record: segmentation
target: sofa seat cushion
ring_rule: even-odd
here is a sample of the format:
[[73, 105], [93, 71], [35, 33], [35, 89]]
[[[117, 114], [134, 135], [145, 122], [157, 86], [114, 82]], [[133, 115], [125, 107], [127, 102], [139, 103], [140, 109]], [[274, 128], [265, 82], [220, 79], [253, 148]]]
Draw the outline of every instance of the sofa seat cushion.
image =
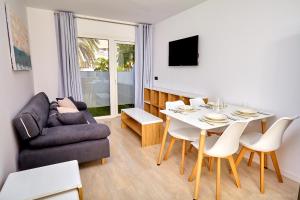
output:
[[44, 128], [42, 133], [43, 134], [29, 141], [29, 144], [30, 148], [44, 148], [58, 146], [87, 141], [96, 140], [107, 138], [110, 134], [110, 130], [109, 129], [106, 125], [102, 124], [82, 124], [78, 125], [68, 125], [49, 128]]

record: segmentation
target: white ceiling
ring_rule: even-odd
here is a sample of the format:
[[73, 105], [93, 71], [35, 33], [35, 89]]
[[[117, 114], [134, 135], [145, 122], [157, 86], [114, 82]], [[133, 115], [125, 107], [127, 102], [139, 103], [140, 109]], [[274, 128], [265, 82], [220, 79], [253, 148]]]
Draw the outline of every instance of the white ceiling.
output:
[[168, 17], [176, 14], [194, 6], [204, 1], [205, 0], [26, 0], [27, 5], [31, 7], [54, 10], [62, 10], [75, 12], [77, 14], [110, 19], [117, 20], [139, 23], [155, 23], [160, 21]]

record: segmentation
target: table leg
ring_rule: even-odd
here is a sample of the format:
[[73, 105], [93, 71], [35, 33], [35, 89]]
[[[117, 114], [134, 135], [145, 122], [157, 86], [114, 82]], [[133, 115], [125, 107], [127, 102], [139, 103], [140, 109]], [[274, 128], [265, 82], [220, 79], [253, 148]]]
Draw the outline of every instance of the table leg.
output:
[[[261, 130], [263, 134], [266, 132], [267, 128], [267, 121], [268, 120], [265, 119], [261, 120]], [[268, 159], [267, 154], [264, 154], [265, 158], [264, 159], [264, 168], [267, 169], [268, 169]]]
[[160, 165], [161, 163], [163, 152], [165, 145], [168, 132], [168, 131], [170, 124], [170, 117], [167, 116], [166, 119], [166, 123], [164, 131], [161, 145], [160, 152], [158, 158], [157, 165]]
[[82, 187], [78, 188], [77, 187], [79, 198], [79, 200], [83, 200], [83, 191]]
[[196, 174], [196, 178], [194, 192], [194, 200], [198, 199], [199, 195], [200, 179], [201, 171], [202, 167], [201, 167], [202, 165], [204, 149], [205, 142], [206, 136], [206, 130], [202, 130], [200, 136], [199, 142], [198, 155], [197, 161], [198, 161]]

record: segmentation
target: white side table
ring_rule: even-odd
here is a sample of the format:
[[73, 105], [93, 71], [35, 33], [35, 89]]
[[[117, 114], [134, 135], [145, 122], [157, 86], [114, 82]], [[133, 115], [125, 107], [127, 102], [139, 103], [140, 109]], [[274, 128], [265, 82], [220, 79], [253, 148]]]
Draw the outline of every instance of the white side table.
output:
[[81, 200], [79, 199], [78, 190], [76, 189], [75, 189], [68, 191], [64, 192], [49, 196], [42, 198], [38, 199], [41, 200]]
[[9, 174], [9, 175], [0, 193], [0, 200], [29, 200], [41, 198], [73, 190], [75, 189], [77, 192], [80, 200], [82, 200], [83, 196], [82, 187], [79, 170], [78, 162], [75, 160], [73, 161], [65, 162], [47, 166], [17, 172]]

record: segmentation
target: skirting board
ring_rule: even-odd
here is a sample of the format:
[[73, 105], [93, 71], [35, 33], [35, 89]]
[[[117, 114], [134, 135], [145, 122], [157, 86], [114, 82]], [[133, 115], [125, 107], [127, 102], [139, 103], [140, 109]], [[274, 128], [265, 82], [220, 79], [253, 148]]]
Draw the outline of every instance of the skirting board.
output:
[[[288, 178], [298, 183], [300, 183], [300, 178], [299, 174], [292, 173], [281, 168], [280, 169], [283, 176]], [[268, 168], [272, 170], [273, 172], [274, 170], [271, 160], [272, 159], [268, 159]], [[254, 156], [253, 162], [254, 162], [259, 165], [259, 162], [257, 154], [256, 156]], [[244, 159], [245, 157], [248, 161], [250, 155], [249, 153], [244, 156]], [[280, 167], [280, 162], [279, 165]]]

